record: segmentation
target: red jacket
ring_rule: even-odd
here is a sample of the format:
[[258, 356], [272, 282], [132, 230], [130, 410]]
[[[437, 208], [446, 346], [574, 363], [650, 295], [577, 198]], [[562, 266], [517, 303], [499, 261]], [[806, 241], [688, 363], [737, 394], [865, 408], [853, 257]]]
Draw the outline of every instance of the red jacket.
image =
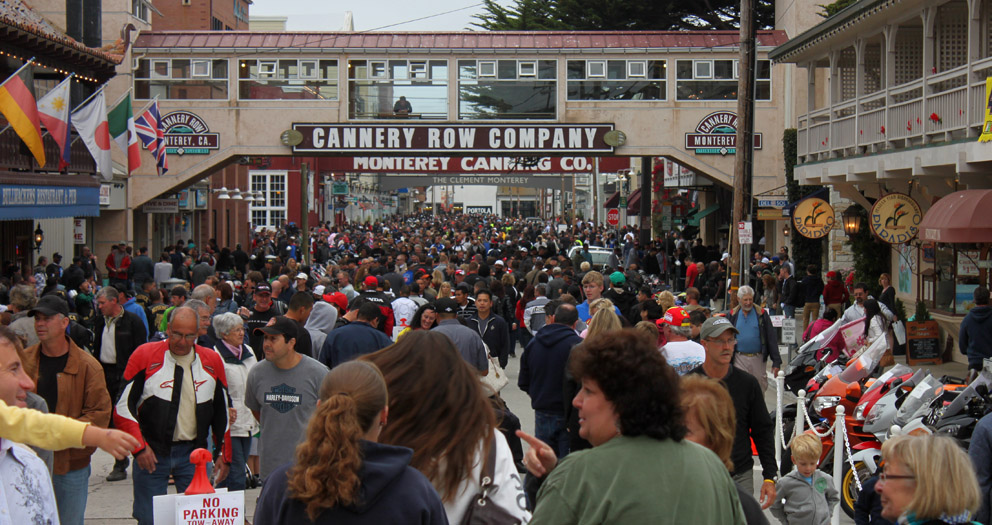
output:
[[826, 282], [823, 291], [823, 296], [824, 304], [838, 304], [843, 303], [848, 300], [849, 294], [845, 286], [841, 281], [835, 279], [831, 279]]
[[128, 277], [128, 269], [131, 264], [131, 258], [125, 254], [121, 261], [119, 272], [114, 272], [115, 265], [114, 254], [112, 251], [107, 257], [105, 261], [105, 265], [108, 271], [108, 277], [113, 278], [126, 280]]
[[[180, 395], [174, 392], [174, 385], [177, 373], [180, 369], [168, 348], [168, 340], [143, 344], [135, 350], [128, 362], [123, 375], [124, 385], [114, 410], [113, 419], [116, 427], [133, 435], [140, 443], [135, 455], [149, 445], [158, 457], [168, 457], [175, 429]], [[215, 441], [222, 441], [222, 453], [227, 462], [231, 462], [231, 451], [228, 418], [228, 408], [233, 406], [228, 395], [224, 364], [219, 355], [214, 350], [195, 345], [196, 357], [191, 366], [196, 393], [196, 418], [197, 426], [195, 447], [207, 448], [207, 429], [212, 427]]]

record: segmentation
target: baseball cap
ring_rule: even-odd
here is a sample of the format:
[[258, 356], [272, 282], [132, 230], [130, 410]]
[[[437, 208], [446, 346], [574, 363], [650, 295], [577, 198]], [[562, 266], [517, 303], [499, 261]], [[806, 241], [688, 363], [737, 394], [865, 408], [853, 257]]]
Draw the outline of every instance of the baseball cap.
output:
[[465, 274], [464, 270], [458, 269], [460, 270], [456, 270], [455, 275], [465, 275]]
[[254, 287], [254, 294], [267, 293], [271, 294], [272, 292], [271, 286], [267, 283], [260, 283]]
[[726, 260], [730, 258], [730, 254], [726, 252], [724, 252], [721, 257], [721, 261]]
[[622, 272], [616, 271], [609, 275], [611, 283], [615, 285], [617, 284], [621, 284], [625, 283], [626, 278]]
[[295, 279], [299, 280], [300, 279], [308, 279], [308, 277], [305, 273], [301, 272], [296, 275]]
[[700, 335], [701, 339], [716, 337], [728, 330], [732, 330], [736, 334], [739, 332], [730, 321], [730, 320], [724, 317], [711, 317], [704, 322], [700, 330]]
[[770, 263], [770, 261], [767, 257], [763, 257], [761, 260], [761, 263], [766, 264]]
[[422, 277], [431, 277], [430, 273], [423, 269], [419, 269], [414, 272], [414, 280], [419, 279]]
[[348, 311], [348, 301], [347, 296], [343, 293], [339, 292], [335, 292], [330, 294], [324, 294], [322, 298], [326, 301], [332, 304], [337, 306], [340, 310], [345, 312]]
[[298, 334], [298, 326], [296, 322], [284, 316], [275, 316], [272, 325], [257, 328], [253, 331], [255, 335], [282, 335], [291, 338], [297, 338]]
[[35, 307], [28, 311], [28, 317], [33, 317], [37, 312], [47, 316], [58, 314], [68, 317], [69, 315], [68, 304], [61, 298], [54, 295], [45, 295], [39, 300]]
[[829, 271], [828, 273], [827, 271], [826, 277], [829, 279], [833, 279], [837, 277], [837, 273], [834, 271]]
[[498, 259], [494, 262], [494, 265], [499, 266], [504, 266], [505, 263], [502, 260]]
[[457, 303], [454, 299], [446, 298], [442, 298], [435, 301], [435, 309], [440, 313], [456, 313], [459, 308]]
[[689, 313], [681, 307], [672, 307], [666, 311], [663, 318], [658, 320], [658, 324], [665, 323], [675, 327], [690, 327]]
[[365, 287], [367, 288], [371, 287], [372, 288], [378, 287], [379, 283], [377, 277], [369, 275], [365, 278], [363, 282]]
[[313, 293], [313, 295], [318, 296], [322, 296], [326, 287], [323, 285], [318, 285], [314, 288]]

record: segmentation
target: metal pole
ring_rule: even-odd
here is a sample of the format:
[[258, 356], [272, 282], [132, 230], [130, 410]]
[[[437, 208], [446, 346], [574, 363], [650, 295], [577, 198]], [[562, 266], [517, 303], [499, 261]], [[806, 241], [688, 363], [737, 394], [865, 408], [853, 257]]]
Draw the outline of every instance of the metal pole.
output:
[[641, 158], [641, 178], [639, 215], [640, 229], [639, 242], [646, 252], [651, 241], [652, 235], [651, 206], [652, 201], [651, 196], [652, 161], [651, 157], [645, 156]]
[[309, 179], [309, 166], [307, 162], [302, 162], [300, 172], [300, 184], [301, 188], [300, 197], [301, 222], [300, 243], [300, 263], [308, 266], [310, 257], [309, 230], [309, 211], [308, 207]]
[[[834, 441], [833, 468], [833, 480], [838, 493], [840, 493], [842, 479], [843, 455], [844, 457], [845, 408], [841, 405], [837, 405], [835, 415]], [[840, 525], [840, 511], [839, 502], [832, 510], [831, 525]]]
[[599, 158], [594, 156], [594, 170], [592, 175], [593, 191], [594, 198], [593, 199], [593, 224], [597, 226], [599, 225], [598, 213], [599, 211], [599, 185], [598, 181], [599, 169]]

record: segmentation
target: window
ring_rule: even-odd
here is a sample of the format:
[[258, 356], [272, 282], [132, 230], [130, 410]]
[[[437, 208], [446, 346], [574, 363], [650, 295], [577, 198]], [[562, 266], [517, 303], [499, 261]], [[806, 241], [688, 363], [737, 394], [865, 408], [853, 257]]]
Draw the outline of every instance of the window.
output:
[[569, 60], [566, 65], [567, 75], [567, 99], [571, 101], [590, 100], [665, 100], [667, 96], [667, 69], [665, 60]]
[[458, 60], [459, 120], [481, 120], [496, 119], [507, 120], [554, 119], [557, 114], [557, 62], [553, 60]]
[[448, 118], [448, 60], [404, 59], [373, 59], [369, 60], [352, 60], [348, 61], [349, 91], [349, 119], [415, 119], [442, 120]]
[[148, 5], [148, 0], [132, 0], [131, 5], [131, 14], [138, 19], [145, 22], [150, 22], [150, 11]]
[[[676, 91], [677, 99], [689, 101], [698, 100], [737, 100], [737, 83], [739, 76], [739, 64], [737, 60], [723, 59], [721, 60], [676, 60], [676, 76], [677, 80]], [[755, 100], [771, 100], [770, 60], [757, 60], [755, 74]]]
[[989, 286], [992, 272], [985, 272], [986, 278], [982, 279], [982, 269], [992, 266], [988, 253], [983, 257], [980, 244], [961, 244], [923, 243], [920, 248], [920, 287], [919, 295], [932, 310], [952, 314], [965, 315], [974, 304], [973, 297], [974, 291], [979, 285]]
[[286, 190], [287, 171], [250, 171], [251, 191], [262, 193], [263, 198], [261, 202], [255, 201], [250, 204], [250, 212], [253, 228], [263, 226], [271, 229], [281, 227], [283, 222], [286, 218], [287, 209], [286, 205], [287, 199]]
[[239, 98], [243, 100], [274, 99], [307, 99], [336, 100], [338, 96], [338, 60], [320, 60], [312, 59], [239, 59]]
[[138, 59], [135, 71], [134, 89], [136, 99], [149, 99], [154, 98], [179, 100], [184, 99], [228, 99], [228, 61], [224, 59], [185, 59]]

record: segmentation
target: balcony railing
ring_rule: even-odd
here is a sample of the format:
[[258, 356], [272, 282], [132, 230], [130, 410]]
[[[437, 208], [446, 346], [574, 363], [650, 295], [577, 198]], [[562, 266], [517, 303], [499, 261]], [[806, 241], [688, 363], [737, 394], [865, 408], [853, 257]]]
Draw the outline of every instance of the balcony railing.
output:
[[985, 75], [983, 70], [992, 69], [992, 56], [977, 62], [897, 86], [817, 109], [798, 118], [798, 159], [800, 164], [820, 160], [894, 150], [911, 146], [944, 142], [977, 135], [983, 123], [986, 104]]
[[[43, 145], [46, 158], [46, 164], [44, 168], [39, 167], [33, 156], [15, 132], [11, 129], [7, 129], [0, 134], [0, 171], [17, 171], [24, 170], [53, 172], [58, 171], [58, 158], [60, 153], [58, 145], [52, 137], [46, 134], [43, 138]], [[68, 173], [81, 173], [94, 174], [96, 170], [94, 161], [84, 143], [73, 133], [74, 142], [70, 146], [70, 163], [68, 167]], [[7, 123], [6, 119], [0, 118], [0, 129], [6, 128]]]

